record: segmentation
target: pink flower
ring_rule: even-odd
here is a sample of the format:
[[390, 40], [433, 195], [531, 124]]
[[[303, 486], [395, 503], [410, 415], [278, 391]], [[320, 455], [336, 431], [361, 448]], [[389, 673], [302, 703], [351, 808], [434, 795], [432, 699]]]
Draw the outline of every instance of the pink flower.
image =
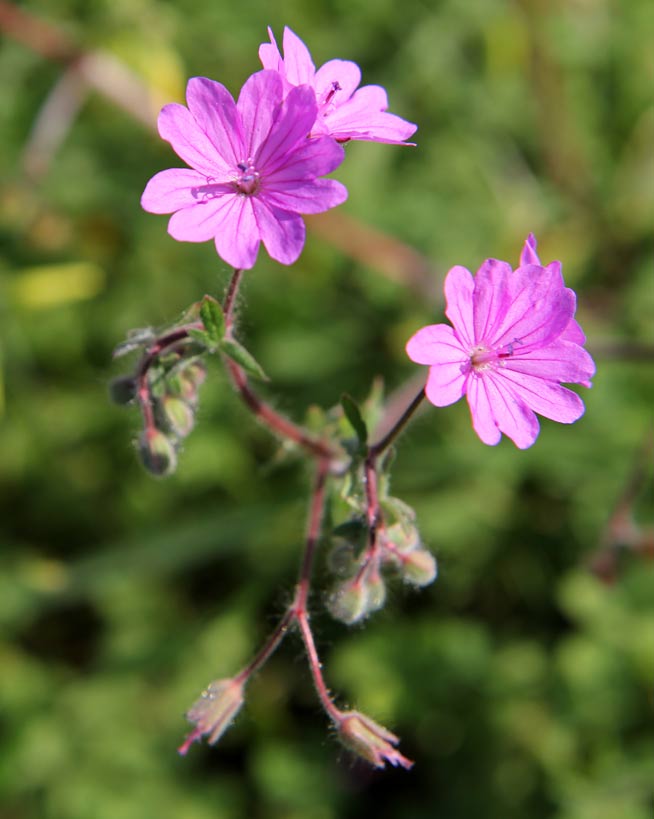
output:
[[312, 128], [312, 135], [327, 134], [342, 143], [352, 139], [401, 144], [417, 130], [416, 125], [387, 112], [388, 102], [385, 90], [379, 86], [358, 87], [361, 80], [361, 71], [355, 62], [340, 60], [331, 60], [316, 71], [309, 51], [301, 39], [286, 26], [283, 37], [284, 58], [280, 53], [272, 32], [269, 27], [270, 42], [260, 45], [259, 55], [264, 68], [278, 71], [284, 79], [287, 90], [300, 85], [309, 85], [314, 89], [318, 107], [318, 116]]
[[543, 267], [536, 254], [535, 238], [531, 234], [524, 245], [520, 266], [514, 272], [508, 263], [487, 259], [474, 277], [465, 267], [457, 266], [449, 271], [445, 280], [446, 314], [454, 327], [442, 324], [423, 327], [407, 343], [406, 352], [413, 361], [430, 367], [425, 391], [428, 400], [436, 406], [447, 406], [466, 394], [475, 431], [485, 444], [496, 445], [504, 432], [521, 449], [531, 446], [538, 435], [539, 424], [534, 412], [561, 423], [573, 423], [584, 413], [584, 405], [577, 394], [561, 386], [561, 382], [589, 385], [595, 369], [592, 358], [581, 346], [586, 339], [574, 318], [576, 300], [574, 292], [564, 286], [559, 261]]
[[140, 201], [144, 209], [153, 213], [173, 213], [167, 229], [171, 236], [180, 241], [201, 242], [214, 239], [217, 253], [234, 268], [249, 269], [255, 264], [261, 241], [271, 257], [284, 264], [293, 264], [301, 253], [305, 239], [305, 225], [299, 214], [324, 212], [347, 199], [347, 189], [337, 181], [317, 178], [334, 170], [343, 160], [344, 150], [330, 138], [307, 139], [316, 117], [317, 109], [314, 91], [306, 86], [294, 88], [285, 97], [282, 78], [275, 71], [259, 71], [247, 80], [236, 103], [223, 85], [205, 78], [192, 78], [187, 85], [187, 108], [178, 104], [165, 105], [159, 116], [158, 126], [161, 137], [170, 142], [176, 153], [193, 169], [169, 169], [156, 174], [148, 183]]

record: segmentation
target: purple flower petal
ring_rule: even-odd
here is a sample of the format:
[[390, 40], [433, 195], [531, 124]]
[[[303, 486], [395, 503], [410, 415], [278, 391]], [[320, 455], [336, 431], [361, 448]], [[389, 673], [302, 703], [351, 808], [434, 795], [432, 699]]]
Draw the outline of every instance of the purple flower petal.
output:
[[197, 203], [197, 196], [194, 192], [201, 186], [206, 185], [207, 180], [204, 175], [195, 170], [174, 168], [162, 171], [156, 174], [147, 184], [141, 198], [141, 206], [148, 212], [159, 214], [172, 213], [177, 210], [189, 207]]
[[533, 233], [530, 233], [526, 239], [520, 258], [520, 266], [527, 265], [540, 265], [541, 263], [537, 253], [537, 242]]
[[543, 416], [560, 423], [572, 423], [580, 418], [584, 412], [584, 404], [578, 395], [570, 390], [553, 382], [540, 377], [517, 372], [507, 369], [493, 375], [493, 380], [499, 390]]
[[292, 89], [282, 104], [275, 126], [268, 138], [261, 146], [256, 161], [258, 166], [269, 174], [273, 173], [287, 163], [287, 154], [297, 147], [297, 143], [307, 138], [315, 120], [317, 109], [314, 92], [308, 86], [301, 86]]
[[529, 404], [506, 384], [497, 373], [494, 372], [483, 378], [492, 412], [499, 431], [511, 438], [518, 448], [523, 449], [530, 447], [535, 441], [539, 432], [539, 423]]
[[479, 343], [487, 341], [491, 333], [501, 326], [507, 312], [511, 305], [509, 282], [513, 272], [509, 264], [493, 259], [487, 259], [480, 268], [475, 278], [475, 287], [473, 295], [474, 340]]
[[347, 198], [348, 193], [346, 188], [336, 180], [324, 179], [319, 179], [314, 181], [302, 183], [298, 181], [280, 182], [275, 181], [275, 186], [273, 190], [267, 191], [264, 198], [265, 202], [282, 210], [305, 214], [314, 214], [323, 212], [344, 202]]
[[315, 74], [315, 67], [308, 49], [301, 39], [289, 28], [285, 27], [283, 35], [283, 47], [286, 78], [291, 85], [296, 86], [306, 84], [312, 86]]
[[257, 155], [259, 148], [269, 137], [272, 128], [279, 116], [279, 106], [283, 98], [283, 87], [281, 78], [277, 72], [264, 70], [250, 76], [241, 90], [236, 107], [243, 123], [243, 131], [247, 135], [241, 155], [235, 159], [235, 164], [248, 158], [257, 158], [258, 163], [262, 165], [262, 160]]
[[568, 383], [588, 383], [595, 373], [595, 365], [588, 352], [578, 345], [561, 338], [545, 347], [534, 350], [523, 356], [520, 351], [503, 362], [506, 369], [519, 373], [529, 374], [552, 380]]
[[433, 366], [438, 365], [456, 365], [460, 374], [462, 365], [468, 365], [466, 369], [469, 369], [469, 354], [460, 341], [452, 328], [444, 324], [425, 326], [417, 331], [406, 344], [406, 352], [410, 359], [416, 363]]
[[217, 252], [232, 267], [242, 269], [251, 269], [255, 264], [261, 239], [261, 233], [255, 217], [253, 204], [255, 199], [243, 196], [226, 197], [226, 206], [222, 212], [222, 224], [214, 239]]
[[448, 272], [444, 284], [444, 288], [447, 305], [445, 313], [453, 325], [457, 335], [463, 344], [470, 349], [474, 346], [475, 338], [473, 315], [473, 302], [475, 285], [473, 277], [469, 270], [461, 266], [455, 266]]
[[158, 118], [158, 130], [161, 137], [170, 143], [179, 157], [192, 167], [208, 176], [214, 176], [224, 170], [225, 166], [223, 159], [217, 153], [213, 144], [197, 123], [188, 109], [181, 105], [173, 103], [164, 107], [161, 111]]
[[[331, 93], [334, 104], [340, 104], [348, 100], [358, 87], [361, 81], [361, 70], [355, 62], [333, 59], [324, 64], [315, 74], [314, 83], [318, 104], [322, 104]], [[334, 88], [335, 83], [339, 88]]]
[[276, 168], [267, 170], [267, 177], [271, 185], [285, 184], [294, 180], [305, 180], [313, 176], [320, 176], [330, 173], [338, 167], [344, 159], [345, 153], [343, 147], [328, 137], [314, 137], [310, 139], [303, 139], [280, 159]]
[[306, 229], [303, 221], [297, 214], [275, 208], [253, 198], [252, 201], [261, 238], [270, 256], [278, 262], [288, 265], [293, 264], [299, 256], [304, 245]]
[[178, 241], [196, 242], [203, 242], [213, 239], [223, 228], [225, 213], [229, 211], [233, 197], [219, 197], [199, 202], [192, 206], [179, 210], [172, 215], [168, 224], [168, 231], [171, 236]]
[[483, 443], [493, 446], [498, 444], [501, 439], [501, 433], [495, 419], [487, 391], [485, 379], [474, 376], [470, 378], [467, 387], [467, 399], [473, 422], [473, 428]]
[[492, 328], [483, 338], [498, 349], [506, 345], [514, 348], [516, 352], [525, 351], [533, 347], [547, 345], [559, 337], [570, 323], [576, 306], [574, 293], [566, 288], [552, 288], [549, 276], [539, 274], [544, 268], [528, 267], [521, 267], [513, 273], [505, 291], [504, 302], [504, 315], [498, 314]]
[[359, 90], [348, 100], [332, 110], [328, 110], [322, 114], [324, 126], [333, 137], [340, 140], [355, 139], [363, 139], [391, 144], [402, 144], [418, 130], [415, 124], [407, 121], [396, 115], [386, 112], [387, 104], [386, 92], [378, 86], [365, 86]]
[[233, 98], [224, 86], [217, 82], [203, 77], [196, 77], [189, 80], [186, 93], [188, 107], [196, 123], [213, 145], [216, 167], [220, 167], [227, 175], [243, 157], [245, 141], [242, 127]]

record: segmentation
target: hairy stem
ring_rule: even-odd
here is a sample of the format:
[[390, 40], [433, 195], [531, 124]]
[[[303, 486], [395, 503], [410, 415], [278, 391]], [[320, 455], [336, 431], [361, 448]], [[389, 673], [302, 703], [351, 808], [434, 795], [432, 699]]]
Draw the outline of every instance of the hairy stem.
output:
[[412, 400], [397, 420], [391, 429], [380, 440], [369, 446], [368, 451], [368, 457], [376, 458], [386, 450], [396, 439], [406, 426], [411, 418], [422, 402], [425, 396], [424, 386], [417, 395]]
[[[248, 377], [242, 368], [230, 358], [225, 361], [229, 377], [244, 403], [257, 419], [273, 433], [300, 446], [317, 459], [337, 459], [338, 453], [328, 443], [313, 436], [306, 430], [278, 413], [268, 404], [260, 398], [250, 385]], [[235, 269], [228, 287], [223, 306], [226, 325], [226, 337], [233, 338], [234, 316], [234, 306], [237, 298], [243, 270]]]
[[282, 618], [273, 632], [260, 650], [246, 667], [244, 667], [234, 679], [235, 683], [243, 684], [257, 671], [263, 666], [278, 647], [288, 632], [288, 630], [295, 618], [295, 612], [290, 608]]

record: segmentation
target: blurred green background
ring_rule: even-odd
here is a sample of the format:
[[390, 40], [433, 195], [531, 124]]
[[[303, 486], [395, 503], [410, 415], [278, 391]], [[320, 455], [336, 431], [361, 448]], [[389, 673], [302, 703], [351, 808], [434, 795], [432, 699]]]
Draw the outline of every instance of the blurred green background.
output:
[[[16, 18], [15, 7], [0, 3], [0, 130], [2, 134], [0, 212], [0, 811], [1, 819], [348, 819], [365, 815], [414, 819], [651, 819], [654, 814], [654, 581], [651, 492], [652, 367], [654, 164], [654, 19], [650, 0], [480, 0], [280, 1], [273, 8], [262, 0], [36, 0], [18, 5], [36, 18]], [[281, 410], [300, 419], [310, 404], [333, 405], [344, 390], [361, 399], [378, 373], [392, 392], [415, 373], [402, 348], [416, 328], [442, 319], [442, 274], [455, 263], [475, 269], [489, 255], [515, 262], [527, 232], [536, 232], [543, 261], [561, 258], [599, 369], [583, 418], [571, 428], [544, 421], [537, 445], [521, 453], [508, 441], [488, 449], [473, 434], [465, 404], [426, 412], [401, 440], [392, 491], [416, 507], [425, 541], [439, 557], [440, 577], [420, 594], [395, 588], [386, 610], [353, 630], [330, 621], [317, 591], [313, 619], [328, 681], [341, 703], [360, 708], [399, 734], [414, 770], [376, 772], [352, 760], [333, 739], [314, 696], [298, 640], [290, 639], [252, 683], [244, 712], [218, 747], [195, 746], [184, 760], [174, 750], [188, 728], [182, 714], [211, 679], [237, 671], [272, 627], [292, 588], [305, 522], [306, 471], [298, 462], [278, 460], [277, 445], [245, 415], [216, 361], [203, 391], [200, 417], [173, 478], [155, 482], [140, 468], [134, 451], [138, 414], [108, 404], [112, 349], [132, 327], [165, 325], [205, 292], [220, 295], [229, 274], [211, 246], [175, 243], [165, 232], [166, 219], [141, 212], [138, 198], [152, 173], [180, 162], [146, 124], [155, 117], [138, 95], [143, 84], [158, 102], [182, 100], [186, 77], [198, 74], [220, 80], [235, 93], [252, 71], [269, 23], [280, 37], [286, 23], [306, 41], [318, 65], [334, 56], [358, 61], [366, 82], [386, 85], [393, 111], [419, 124], [416, 149], [353, 143], [338, 174], [351, 194], [336, 216], [314, 217], [303, 256], [292, 269], [273, 264], [264, 253], [244, 284], [242, 336], [274, 381], [267, 393]], [[70, 45], [105, 58], [70, 64]], [[320, 559], [317, 589], [328, 585]], [[80, 71], [105, 90], [85, 87]]]

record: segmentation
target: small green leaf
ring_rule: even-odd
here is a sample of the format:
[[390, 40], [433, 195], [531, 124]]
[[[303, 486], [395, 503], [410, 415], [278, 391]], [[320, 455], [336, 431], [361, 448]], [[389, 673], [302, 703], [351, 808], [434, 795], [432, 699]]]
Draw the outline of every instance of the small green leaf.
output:
[[341, 398], [341, 405], [346, 417], [356, 434], [362, 449], [367, 445], [368, 433], [366, 425], [361, 415], [359, 408], [350, 395], [344, 393]]
[[188, 330], [188, 336], [202, 346], [202, 348], [212, 352], [215, 351], [217, 345], [214, 343], [208, 333], [204, 330], [192, 328]]
[[205, 328], [205, 330], [213, 346], [218, 346], [223, 339], [225, 331], [225, 320], [222, 307], [216, 300], [209, 296], [205, 296], [201, 303], [200, 312], [200, 316]]
[[240, 344], [232, 339], [223, 339], [219, 346], [220, 350], [237, 364], [249, 375], [255, 378], [266, 381], [269, 380], [262, 368], [250, 353]]

